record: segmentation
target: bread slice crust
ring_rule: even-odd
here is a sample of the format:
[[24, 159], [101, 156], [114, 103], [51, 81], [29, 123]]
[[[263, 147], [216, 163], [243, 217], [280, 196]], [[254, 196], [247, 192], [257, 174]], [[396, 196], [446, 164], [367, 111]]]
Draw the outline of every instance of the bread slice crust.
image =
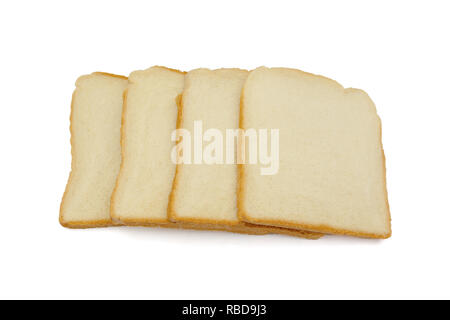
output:
[[[59, 221], [62, 226], [67, 228], [76, 229], [94, 228], [103, 227], [113, 226], [114, 222], [110, 219], [85, 220], [71, 221], [66, 221], [64, 218], [64, 209], [66, 204], [68, 191], [72, 183], [74, 172], [77, 170], [76, 165], [76, 160], [77, 156], [74, 147], [74, 141], [75, 137], [73, 129], [74, 105], [76, 97], [76, 89], [72, 95], [71, 105], [70, 120], [70, 125], [69, 129], [70, 133], [71, 155], [72, 159], [71, 164], [71, 170], [62, 199], [60, 206], [59, 217]], [[124, 76], [110, 73], [103, 72], [97, 71], [99, 72], [93, 72], [92, 75], [102, 75], [108, 77], [118, 78], [124, 80], [128, 80], [128, 78]]]
[[[381, 124], [381, 119], [379, 123], [380, 128], [379, 143], [381, 147], [383, 175], [384, 195], [384, 200], [386, 205], [389, 224], [389, 231], [385, 234], [378, 234], [366, 232], [358, 232], [336, 228], [326, 224], [318, 224], [318, 225], [302, 223], [298, 223], [276, 219], [264, 219], [252, 217], [245, 208], [245, 194], [246, 190], [245, 185], [245, 175], [246, 169], [244, 164], [238, 164], [239, 175], [238, 184], [238, 218], [242, 221], [258, 225], [275, 226], [294, 229], [307, 230], [314, 232], [319, 232], [327, 234], [332, 234], [365, 238], [382, 239], [387, 239], [392, 236], [391, 217], [386, 184], [386, 162], [385, 155], [382, 143]], [[239, 128], [244, 130], [245, 90], [246, 86], [244, 85], [241, 96], [240, 103]], [[305, 72], [300, 70], [294, 69], [282, 68], [284, 69], [324, 79], [335, 83], [344, 90], [355, 90], [352, 88], [345, 89], [341, 84], [333, 80], [323, 76]]]

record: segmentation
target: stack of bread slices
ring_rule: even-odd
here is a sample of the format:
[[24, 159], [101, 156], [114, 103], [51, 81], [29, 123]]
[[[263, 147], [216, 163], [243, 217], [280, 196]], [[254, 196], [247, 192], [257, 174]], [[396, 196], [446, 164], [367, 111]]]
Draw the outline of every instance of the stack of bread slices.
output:
[[[198, 69], [186, 72], [156, 66], [145, 70], [133, 72], [127, 77], [98, 72], [78, 78], [72, 99], [71, 122], [72, 169], [61, 205], [60, 221], [63, 226], [71, 228], [104, 227], [118, 225], [217, 230], [250, 234], [282, 234], [317, 240], [326, 233], [371, 238], [387, 238], [391, 236], [391, 223], [386, 187], [385, 159], [381, 141], [381, 123], [373, 103], [365, 92], [357, 89], [346, 89], [333, 80], [293, 69], [260, 67], [250, 72], [242, 69]], [[259, 134], [257, 146], [272, 152], [277, 169], [268, 174], [262, 174], [264, 164], [247, 161], [251, 141], [245, 133], [248, 129]], [[216, 136], [193, 137], [200, 124], [202, 132], [222, 133], [232, 147], [219, 144], [222, 157], [232, 161], [222, 161], [215, 148], [213, 160], [193, 161], [201, 159]], [[278, 133], [268, 139], [262, 133], [265, 129]], [[228, 140], [228, 132], [238, 133]], [[190, 133], [194, 142], [186, 143]], [[202, 145], [202, 149], [194, 148], [195, 143]]]

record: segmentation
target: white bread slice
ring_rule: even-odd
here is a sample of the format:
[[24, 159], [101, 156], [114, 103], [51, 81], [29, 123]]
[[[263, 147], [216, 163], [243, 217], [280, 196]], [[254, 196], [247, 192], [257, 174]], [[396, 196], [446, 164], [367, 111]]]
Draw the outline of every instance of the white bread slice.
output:
[[76, 88], [73, 94], [71, 110], [71, 122], [72, 168], [61, 205], [60, 214], [60, 222], [63, 226], [73, 228], [82, 228], [108, 226], [112, 224], [110, 216], [110, 198], [120, 166], [120, 127], [122, 110], [123, 94], [128, 82], [126, 77], [102, 73], [93, 73], [93, 74], [80, 77], [76, 82]]
[[122, 127], [122, 163], [115, 190], [111, 199], [111, 215], [114, 221], [129, 225], [149, 225], [168, 224], [167, 208], [176, 166], [171, 160], [171, 151], [175, 143], [171, 141], [171, 133], [176, 129], [177, 113], [176, 97], [182, 92], [184, 85], [184, 72], [161, 67], [152, 67], [146, 70], [132, 72], [129, 77], [129, 85], [125, 94]]
[[345, 89], [333, 80], [291, 69], [277, 68], [270, 69], [262, 67], [253, 71], [247, 79], [242, 95], [240, 126], [244, 129], [276, 128], [280, 130], [280, 161], [278, 175], [261, 175], [259, 165], [240, 165], [239, 218], [251, 223], [303, 229], [320, 232], [375, 238], [387, 238], [391, 236], [390, 214], [387, 197], [385, 174], [385, 162], [381, 139], [381, 124], [374, 105], [366, 93], [357, 89]]
[[[170, 220], [180, 223], [187, 223], [199, 225], [212, 225], [221, 226], [229, 231], [242, 230], [249, 232], [274, 233], [280, 233], [314, 239], [320, 238], [321, 234], [304, 231], [290, 230], [286, 229], [251, 225], [240, 222], [237, 216], [237, 164], [204, 164], [178, 164], [168, 211]], [[238, 129], [241, 91], [249, 71], [236, 69], [220, 69], [216, 70], [199, 69], [188, 72], [185, 79], [185, 87], [179, 106], [180, 110], [178, 122], [178, 128], [188, 129], [193, 141], [194, 121], [202, 120], [203, 132], [211, 128], [220, 130], [224, 138], [227, 129]], [[223, 153], [225, 158], [226, 152], [225, 145]], [[235, 155], [236, 148], [232, 151]]]

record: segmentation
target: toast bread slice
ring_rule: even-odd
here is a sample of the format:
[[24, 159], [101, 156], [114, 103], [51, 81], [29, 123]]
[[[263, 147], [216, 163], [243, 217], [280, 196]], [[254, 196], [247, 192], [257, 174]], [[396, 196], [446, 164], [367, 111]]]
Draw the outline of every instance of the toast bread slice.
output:
[[122, 110], [123, 94], [128, 82], [126, 77], [97, 72], [89, 75], [81, 76], [76, 82], [76, 88], [72, 97], [70, 123], [72, 158], [71, 171], [61, 204], [60, 211], [60, 222], [64, 227], [75, 228], [85, 228], [109, 226], [113, 224], [110, 215], [110, 198], [120, 166], [120, 125]]
[[241, 102], [240, 128], [276, 128], [280, 129], [280, 161], [278, 175], [261, 175], [258, 166], [246, 164], [240, 165], [240, 183], [238, 199], [238, 213], [240, 219], [250, 223], [300, 229], [328, 233], [373, 238], [387, 238], [391, 236], [390, 212], [387, 198], [385, 161], [381, 138], [381, 123], [372, 100], [364, 91], [351, 88], [345, 89], [335, 81], [293, 69], [261, 67], [251, 72], [244, 86]]
[[151, 226], [170, 223], [167, 217], [167, 210], [168, 200], [175, 172], [175, 165], [171, 160], [171, 150], [175, 143], [171, 141], [171, 134], [176, 128], [177, 111], [176, 98], [182, 91], [184, 86], [184, 72], [157, 66], [148, 69], [132, 72], [129, 77], [129, 85], [124, 96], [124, 105], [122, 118], [121, 141], [122, 162], [115, 189], [111, 198], [111, 218], [118, 223], [129, 225]]

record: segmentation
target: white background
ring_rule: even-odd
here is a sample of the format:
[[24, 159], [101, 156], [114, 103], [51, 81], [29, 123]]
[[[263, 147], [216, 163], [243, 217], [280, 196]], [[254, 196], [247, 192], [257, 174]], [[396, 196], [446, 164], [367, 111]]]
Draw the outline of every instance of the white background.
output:
[[[450, 298], [450, 260], [448, 231], [450, 227], [450, 97], [450, 5], [448, 1], [268, 1], [77, 1], [2, 1], [0, 5], [1, 58], [0, 171], [0, 298], [171, 298], [200, 299], [399, 298]], [[316, 242], [282, 236], [249, 236], [225, 233], [129, 228], [70, 230], [62, 228], [58, 222], [59, 206], [70, 169], [69, 118], [71, 96], [77, 76], [95, 71], [103, 71], [126, 75], [132, 70], [146, 68], [153, 65], [161, 65], [184, 70], [200, 67], [238, 67], [251, 69], [261, 65], [291, 67], [331, 77], [346, 86], [365, 89], [375, 102], [383, 123], [383, 140], [387, 161], [387, 182], [392, 215], [393, 238], [383, 241], [328, 236]]]

